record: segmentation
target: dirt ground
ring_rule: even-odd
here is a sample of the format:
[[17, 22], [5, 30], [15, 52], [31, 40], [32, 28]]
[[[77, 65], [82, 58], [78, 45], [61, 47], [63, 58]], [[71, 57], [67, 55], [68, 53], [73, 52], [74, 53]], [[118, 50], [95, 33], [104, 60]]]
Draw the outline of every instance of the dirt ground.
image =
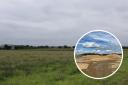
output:
[[115, 54], [109, 54], [107, 55], [85, 55], [84, 57], [84, 55], [80, 57], [77, 57], [76, 60], [77, 64], [82, 71], [86, 74], [93, 77], [98, 77], [98, 78], [107, 76], [115, 71], [118, 67], [121, 61], [121, 55]]

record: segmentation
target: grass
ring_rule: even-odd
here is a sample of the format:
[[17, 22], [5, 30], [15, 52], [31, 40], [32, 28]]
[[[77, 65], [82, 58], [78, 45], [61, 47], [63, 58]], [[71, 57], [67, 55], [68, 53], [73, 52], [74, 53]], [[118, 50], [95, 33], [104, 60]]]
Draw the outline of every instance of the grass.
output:
[[39, 49], [41, 50], [1, 50], [0, 53], [0, 85], [123, 85], [127, 83], [128, 81], [128, 76], [127, 78], [128, 72], [128, 49], [125, 49], [124, 52], [124, 60], [121, 67], [116, 74], [106, 79], [101, 80], [97, 80], [91, 79], [81, 74], [78, 70], [74, 62], [73, 55], [73, 51], [69, 50], [46, 50], [48, 51], [43, 50]]

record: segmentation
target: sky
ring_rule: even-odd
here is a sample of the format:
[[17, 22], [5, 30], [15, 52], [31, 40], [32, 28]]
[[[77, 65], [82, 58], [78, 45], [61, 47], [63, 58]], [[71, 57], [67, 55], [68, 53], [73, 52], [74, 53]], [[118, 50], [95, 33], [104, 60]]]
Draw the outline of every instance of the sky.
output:
[[106, 32], [102, 31], [94, 31], [92, 32], [91, 32], [83, 36], [79, 41], [76, 47], [76, 52], [77, 54], [90, 53], [107, 54], [116, 53], [121, 53], [122, 51], [121, 52], [121, 47], [117, 39], [112, 35]]
[[128, 32], [128, 0], [1, 0], [0, 3], [0, 44], [6, 44], [4, 43], [11, 44], [20, 44], [41, 45], [75, 45], [77, 41], [82, 35], [91, 30], [97, 30], [95, 29], [105, 30], [110, 32], [114, 34], [120, 40], [122, 45], [128, 46], [128, 38], [127, 40]]

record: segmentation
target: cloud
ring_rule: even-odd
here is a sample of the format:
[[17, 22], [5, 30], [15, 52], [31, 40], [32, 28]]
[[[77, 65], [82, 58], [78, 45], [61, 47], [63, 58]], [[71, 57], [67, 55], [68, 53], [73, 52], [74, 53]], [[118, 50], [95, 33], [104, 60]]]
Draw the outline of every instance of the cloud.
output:
[[105, 50], [108, 52], [112, 52], [112, 50]]
[[114, 38], [111, 34], [101, 31], [94, 31], [96, 32], [91, 32], [82, 37], [79, 41], [79, 42], [76, 47], [76, 50], [80, 50], [80, 53], [97, 53], [102, 54], [117, 53], [121, 53], [121, 48], [118, 42], [115, 37]]
[[97, 48], [101, 46], [94, 42], [86, 42], [82, 44], [84, 45], [83, 46], [87, 48]]
[[105, 42], [103, 43], [108, 43], [112, 45], [119, 45], [118, 41], [117, 41], [116, 37], [113, 37], [115, 36], [110, 33], [104, 32], [100, 32], [99, 30], [99, 33], [95, 32], [93, 32], [87, 35], [92, 38], [93, 41], [101, 41], [98, 43]]
[[110, 54], [114, 52], [111, 50], [96, 50], [95, 53], [102, 54]]
[[102, 51], [100, 50], [96, 50], [96, 53], [100, 53]]
[[1, 0], [0, 7], [0, 44], [2, 43], [23, 44], [37, 44], [60, 45], [68, 44], [69, 45], [75, 45], [75, 44], [79, 37], [80, 37], [85, 33], [91, 30], [98, 29], [106, 30], [111, 32], [115, 34], [120, 40], [123, 45], [128, 45], [127, 42], [128, 42], [127, 38], [128, 34], [127, 35], [128, 29], [127, 30], [128, 24], [128, 5], [127, 7], [128, 1], [126, 0], [75, 0], [45, 0]]

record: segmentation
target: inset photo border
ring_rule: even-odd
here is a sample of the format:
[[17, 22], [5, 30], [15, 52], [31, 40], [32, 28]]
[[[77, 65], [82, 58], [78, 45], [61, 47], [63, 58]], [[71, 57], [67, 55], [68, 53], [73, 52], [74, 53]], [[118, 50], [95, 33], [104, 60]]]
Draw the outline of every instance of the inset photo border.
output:
[[[115, 74], [119, 69], [123, 61], [123, 49], [121, 44], [118, 38], [113, 34], [107, 31], [103, 30], [93, 30], [91, 31], [90, 31], [81, 36], [78, 40], [75, 46], [74, 53], [74, 60], [77, 67], [82, 74], [90, 78], [95, 79], [105, 79]], [[78, 46], [77, 48], [78, 44], [82, 44], [82, 45], [86, 46], [86, 48], [92, 48], [92, 49], [96, 48], [97, 50], [96, 52], [102, 55], [107, 55], [104, 53], [112, 53], [110, 51], [106, 49], [108, 51], [106, 52], [102, 51], [104, 52], [101, 51], [101, 53], [98, 49], [99, 48], [100, 48], [98, 44], [95, 44], [91, 42], [91, 43], [85, 40], [85, 43], [80, 43], [81, 40], [85, 37], [86, 39], [86, 35], [87, 37], [90, 33], [94, 33], [92, 32], [101, 32], [106, 33], [110, 35], [116, 39], [118, 44], [119, 44], [120, 51], [121, 53], [120, 52], [121, 56], [121, 59], [117, 68], [115, 69], [117, 70], [115, 70], [110, 74], [106, 76], [100, 77], [95, 77], [88, 74], [84, 72], [83, 71], [78, 64], [77, 59], [76, 61], [77, 54], [76, 56], [77, 53], [81, 55], [82, 54], [83, 56], [83, 54], [87, 55], [85, 54], [89, 53], [89, 55], [95, 52], [92, 50], [86, 50], [85, 48], [85, 52], [84, 54], [84, 51], [79, 50], [81, 51], [77, 51], [78, 49], [77, 50]], [[84, 67], [88, 68], [89, 66], [89, 64], [87, 65], [82, 64], [84, 65], [81, 67], [86, 68]], [[100, 37], [104, 37], [106, 38], [108, 37], [102, 36]], [[99, 37], [93, 36], [96, 38], [97, 38]], [[78, 60], [81, 61], [81, 59]], [[93, 58], [92, 60], [94, 60]]]

